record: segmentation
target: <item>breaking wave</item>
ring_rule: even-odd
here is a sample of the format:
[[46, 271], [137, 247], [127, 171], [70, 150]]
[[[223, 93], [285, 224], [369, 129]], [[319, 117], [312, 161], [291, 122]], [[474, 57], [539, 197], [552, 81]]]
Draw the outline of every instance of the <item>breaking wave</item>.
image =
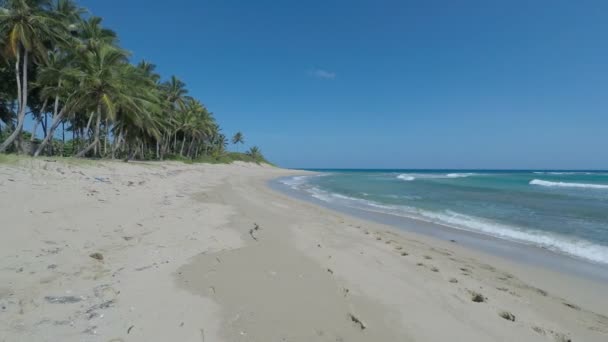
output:
[[604, 184], [596, 184], [582, 183], [560, 182], [556, 182], [537, 179], [534, 179], [528, 184], [533, 185], [549, 187], [554, 187], [577, 188], [601, 189], [608, 189], [608, 185]]

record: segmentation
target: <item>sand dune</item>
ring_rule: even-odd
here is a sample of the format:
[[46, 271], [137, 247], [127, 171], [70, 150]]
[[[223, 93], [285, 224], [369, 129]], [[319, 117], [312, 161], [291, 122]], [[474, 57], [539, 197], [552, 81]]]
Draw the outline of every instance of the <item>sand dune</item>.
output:
[[48, 161], [25, 159], [15, 164], [0, 166], [0, 341], [421, 341], [608, 341], [608, 284], [518, 264], [461, 247], [458, 242], [440, 241], [357, 219], [287, 197], [270, 189], [266, 184], [269, 179], [299, 172], [242, 163], [230, 165], [186, 165], [178, 163], [145, 163]]

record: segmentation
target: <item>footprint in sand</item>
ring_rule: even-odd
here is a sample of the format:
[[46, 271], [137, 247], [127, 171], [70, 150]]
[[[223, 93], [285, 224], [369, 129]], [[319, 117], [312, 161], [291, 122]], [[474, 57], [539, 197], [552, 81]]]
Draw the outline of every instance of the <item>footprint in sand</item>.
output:
[[510, 321], [514, 322], [515, 320], [515, 315], [507, 311], [501, 311], [500, 313], [499, 311], [499, 316], [504, 319]]
[[487, 301], [487, 298], [480, 293], [473, 291], [469, 290], [469, 291], [471, 294], [471, 300], [474, 302], [478, 303], [482, 303]]

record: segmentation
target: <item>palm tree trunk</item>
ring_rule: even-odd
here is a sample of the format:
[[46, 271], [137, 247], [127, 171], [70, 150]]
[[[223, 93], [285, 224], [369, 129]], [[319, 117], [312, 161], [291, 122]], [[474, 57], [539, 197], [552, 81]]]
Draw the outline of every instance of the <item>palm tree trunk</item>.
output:
[[183, 152], [185, 144], [186, 139], [185, 135], [182, 140], [181, 148], [180, 151], [180, 155], [183, 156]]
[[111, 158], [114, 159], [115, 159], [115, 155], [118, 148], [121, 140], [122, 138], [122, 130], [119, 134], [115, 135], [113, 145], [112, 143], [111, 150]]
[[96, 123], [94, 131], [94, 137], [93, 141], [76, 155], [76, 157], [80, 158], [84, 156], [92, 149], [98, 147], [99, 143], [99, 132], [101, 120], [101, 112], [99, 107], [98, 106], [98, 111], [96, 114], [92, 114], [97, 116]]
[[54, 133], [60, 122], [62, 122], [62, 119], [65, 113], [66, 107], [64, 106], [61, 111], [54, 116], [48, 133], [38, 147], [34, 154], [34, 157], [37, 157], [48, 143], [53, 139]]
[[187, 154], [188, 157], [192, 157], [192, 153], [191, 155], [193, 144], [194, 144], [194, 140], [195, 140], [193, 136], [192, 138], [189, 145], [188, 149]]
[[61, 150], [61, 154], [62, 158], [64, 156], [65, 144], [65, 121], [63, 121], [61, 122], [62, 128], [62, 141]]
[[[84, 132], [85, 133], [88, 134], [89, 134], [90, 126], [95, 115], [95, 113], [91, 113], [90, 117], [89, 118], [85, 129]], [[84, 137], [84, 135], [83, 133], [83, 137]]]
[[48, 115], [46, 113], [42, 113], [44, 114], [44, 120], [40, 123], [42, 123], [43, 133], [44, 133], [43, 136], [46, 137], [48, 130], [48, 120], [47, 122]]
[[108, 120], [106, 117], [104, 131], [105, 131], [104, 140], [104, 156], [108, 155], [107, 154], [108, 135], [109, 131]]
[[20, 81], [20, 67], [19, 69], [20, 59], [19, 52], [17, 52], [17, 61], [15, 67], [17, 82], [19, 101], [19, 111], [17, 119], [17, 125], [12, 133], [0, 146], [0, 153], [5, 152], [8, 147], [12, 144], [21, 133], [25, 119], [25, 113], [27, 105], [27, 91], [28, 93], [27, 84], [28, 54], [27, 50], [24, 51], [23, 66], [23, 76], [22, 74], [23, 82]]
[[40, 123], [40, 120], [38, 119], [36, 119], [33, 126], [31, 133], [30, 142], [34, 142], [36, 136], [36, 132], [38, 127]]
[[40, 117], [36, 119], [31, 135], [32, 135], [30, 140], [32, 143], [35, 139], [36, 133], [38, 127], [42, 122], [42, 115], [43, 115], [47, 116], [44, 114], [46, 110], [47, 102], [49, 100], [45, 99], [40, 113]]

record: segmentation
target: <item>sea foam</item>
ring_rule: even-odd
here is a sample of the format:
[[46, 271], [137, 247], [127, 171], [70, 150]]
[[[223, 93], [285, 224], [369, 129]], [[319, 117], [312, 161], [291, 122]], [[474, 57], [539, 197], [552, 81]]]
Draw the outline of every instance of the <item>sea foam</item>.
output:
[[[387, 204], [328, 191], [315, 186], [309, 182], [314, 176], [299, 176], [286, 179], [281, 182], [292, 188], [300, 190], [321, 201], [340, 205], [356, 209], [401, 217], [418, 219], [443, 225], [448, 227], [480, 233], [517, 242], [541, 247], [598, 263], [608, 264], [608, 246], [592, 242], [585, 239], [537, 229], [521, 227], [484, 218], [462, 214], [451, 210], [430, 211], [406, 205]], [[608, 189], [608, 184], [593, 184], [556, 182], [534, 179], [529, 184], [540, 186], [603, 189]], [[418, 179], [418, 174], [403, 174], [396, 177], [403, 180]], [[432, 175], [436, 178], [448, 178], [447, 174], [441, 175]]]
[[412, 176], [407, 174], [401, 174], [396, 177], [397, 178], [406, 181], [411, 181], [415, 180], [415, 177]]
[[556, 182], [537, 179], [533, 179], [529, 184], [531, 185], [535, 185], [549, 187], [555, 187], [578, 188], [601, 189], [608, 189], [608, 184], [594, 184], [582, 183], [560, 182]]
[[446, 177], [451, 178], [463, 178], [475, 175], [474, 173], [450, 173], [446, 175]]

